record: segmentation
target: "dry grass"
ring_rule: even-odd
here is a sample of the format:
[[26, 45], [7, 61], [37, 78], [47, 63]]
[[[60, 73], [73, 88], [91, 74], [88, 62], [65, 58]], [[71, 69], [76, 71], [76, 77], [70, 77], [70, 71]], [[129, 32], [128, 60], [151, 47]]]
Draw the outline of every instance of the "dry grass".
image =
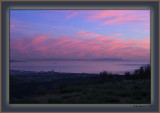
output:
[[46, 94], [36, 97], [24, 98], [20, 99], [15, 103], [41, 103], [48, 104], [46, 103], [53, 104], [59, 104], [63, 103], [68, 104], [73, 104], [73, 103], [77, 104], [81, 103], [82, 104], [98, 104], [102, 103], [109, 104], [120, 104], [118, 103], [125, 104], [129, 103], [127, 104], [137, 103], [142, 104], [140, 103], [146, 104], [151, 102], [150, 97], [150, 80], [135, 80], [133, 81], [118, 81], [114, 83], [109, 82], [96, 84], [83, 85], [79, 85], [66, 88], [62, 88], [57, 91], [49, 91], [53, 93], [50, 93]]

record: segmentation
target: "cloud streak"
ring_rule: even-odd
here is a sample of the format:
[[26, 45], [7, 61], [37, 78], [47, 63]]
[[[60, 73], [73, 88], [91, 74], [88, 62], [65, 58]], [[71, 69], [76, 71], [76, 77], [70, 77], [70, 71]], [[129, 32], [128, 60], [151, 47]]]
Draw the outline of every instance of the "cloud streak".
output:
[[78, 13], [79, 12], [75, 12], [70, 15], [66, 17], [66, 20], [68, 20], [77, 15]]
[[49, 58], [84, 59], [114, 58], [126, 59], [133, 60], [149, 60], [150, 58], [150, 21], [150, 14], [149, 10], [57, 10], [33, 11], [27, 11], [26, 14], [24, 9], [21, 13], [12, 13], [15, 11], [11, 11], [10, 18], [10, 45], [11, 59], [24, 59]]
[[89, 18], [88, 16], [88, 21], [92, 21], [90, 22], [101, 20], [103, 25], [108, 24], [114, 24], [128, 22], [133, 22], [131, 23], [137, 22], [148, 23], [149, 21], [149, 16], [150, 18], [149, 13], [150, 15], [149, 10], [145, 11], [141, 10], [104, 10], [99, 12], [98, 12], [94, 14], [90, 14]]
[[[121, 35], [119, 34], [115, 34], [111, 36], [103, 36], [98, 34], [94, 35], [96, 33], [89, 33], [89, 35], [93, 35], [97, 38], [89, 39], [85, 39], [79, 38], [84, 35], [84, 31], [81, 35], [80, 33], [78, 39], [76, 35], [75, 37], [60, 36], [56, 39], [51, 37], [55, 37], [55, 36], [47, 34], [45, 34], [33, 37], [26, 37], [15, 39], [11, 39], [11, 45], [10, 43], [11, 51], [15, 54], [15, 51], [21, 54], [30, 54], [30, 58], [71, 58], [69, 59], [76, 58], [84, 59], [105, 58], [120, 58], [133, 59], [137, 60], [142, 58], [149, 59], [149, 54], [150, 56], [149, 50], [150, 46], [149, 41], [148, 43], [149, 38], [143, 39], [145, 40], [124, 41], [121, 39], [114, 39], [114, 37], [117, 37]], [[12, 58], [16, 58], [18, 56], [14, 56], [14, 54], [13, 53], [12, 57]], [[24, 57], [20, 56], [18, 57], [22, 58]]]

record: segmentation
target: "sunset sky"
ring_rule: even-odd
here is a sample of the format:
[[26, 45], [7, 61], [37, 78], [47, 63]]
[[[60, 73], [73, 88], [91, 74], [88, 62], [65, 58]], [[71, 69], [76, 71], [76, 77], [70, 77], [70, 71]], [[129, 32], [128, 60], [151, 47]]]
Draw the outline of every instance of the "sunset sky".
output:
[[150, 10], [10, 10], [10, 59], [13, 60], [38, 59], [53, 59], [57, 58], [68, 59], [101, 59], [108, 58], [125, 59], [135, 61], [150, 61]]

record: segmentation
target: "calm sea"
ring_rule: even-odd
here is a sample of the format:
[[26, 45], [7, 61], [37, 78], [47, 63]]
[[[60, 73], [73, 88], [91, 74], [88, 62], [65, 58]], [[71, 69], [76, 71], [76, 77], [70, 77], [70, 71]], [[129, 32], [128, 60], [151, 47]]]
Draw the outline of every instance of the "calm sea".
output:
[[15, 70], [35, 71], [53, 71], [51, 70], [58, 72], [64, 72], [81, 73], [99, 73], [103, 71], [106, 71], [114, 73], [122, 74], [127, 71], [133, 72], [134, 70], [139, 68], [141, 66], [145, 64], [149, 64], [149, 62], [140, 62], [122, 61], [28, 61], [26, 62], [10, 62], [10, 69]]

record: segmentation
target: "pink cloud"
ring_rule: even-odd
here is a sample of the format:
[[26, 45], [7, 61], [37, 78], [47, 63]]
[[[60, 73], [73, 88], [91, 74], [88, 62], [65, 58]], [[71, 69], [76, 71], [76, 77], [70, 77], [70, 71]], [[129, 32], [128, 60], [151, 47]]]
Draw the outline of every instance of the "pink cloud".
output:
[[25, 29], [16, 28], [15, 26], [13, 27], [10, 28], [11, 33], [10, 31], [11, 36], [13, 36], [13, 34], [20, 33], [26, 33], [31, 34], [35, 34], [36, 32], [31, 30]]
[[121, 16], [124, 14], [122, 13], [126, 13], [124, 11], [120, 10], [105, 10], [98, 12], [95, 14], [94, 13], [89, 16], [89, 21], [94, 21], [102, 19], [104, 19], [115, 16]]
[[64, 27], [62, 26], [54, 26], [56, 25], [52, 26], [52, 28], [60, 29]]
[[14, 25], [10, 25], [10, 28], [14, 28], [16, 26]]
[[117, 34], [104, 36], [99, 34], [93, 33], [95, 32], [89, 32], [81, 31], [76, 33], [79, 35], [81, 36], [79, 37], [87, 37], [96, 38], [96, 41], [103, 41], [110, 38], [114, 38], [120, 36], [122, 36], [122, 34]]
[[146, 38], [140, 41], [150, 42], [150, 38]]
[[[51, 58], [79, 58], [90, 58], [113, 58], [118, 57], [116, 58], [133, 59], [141, 59], [146, 58], [144, 59], [149, 59], [150, 54], [150, 50], [149, 52], [150, 47], [149, 38], [143, 39], [144, 40], [139, 40], [125, 41], [121, 39], [115, 39], [112, 37], [117, 37], [122, 35], [120, 34], [116, 34], [109, 36], [102, 36], [102, 35], [92, 39], [85, 39], [77, 38], [77, 36], [70, 37], [62, 36], [57, 36], [46, 34], [41, 35], [32, 37], [24, 37], [15, 39], [11, 39], [11, 41], [10, 45], [12, 54], [11, 53], [12, 58], [23, 56], [23, 58]], [[89, 34], [93, 35], [96, 33], [90, 33]], [[53, 38], [51, 37], [58, 37], [57, 39]], [[15, 55], [19, 53], [19, 56]]]
[[[24, 28], [22, 29], [26, 28], [31, 29], [33, 28], [33, 24], [32, 24], [29, 22], [27, 22], [25, 21], [12, 18], [10, 18], [10, 25], [16, 25], [16, 28]], [[35, 25], [36, 25], [36, 24], [35, 23]]]
[[144, 10], [146, 11], [142, 10], [102, 10], [104, 11], [100, 11], [93, 14], [90, 13], [88, 17], [88, 21], [96, 21], [100, 20], [102, 21], [102, 25], [109, 24], [123, 23], [126, 22], [138, 22], [136, 21], [140, 22], [139, 21], [143, 23], [143, 24], [145, 23], [149, 23], [150, 21], [149, 22], [150, 15], [149, 10]]
[[114, 34], [116, 35], [104, 36], [100, 36], [96, 38], [98, 41], [102, 41], [108, 39], [118, 37], [118, 36], [122, 36], [122, 34]]
[[10, 25], [10, 30], [11, 36], [16, 33], [24, 33], [31, 34], [35, 34], [36, 32], [32, 30], [33, 27], [25, 25], [23, 25], [19, 23], [15, 25], [13, 24]]
[[37, 44], [46, 40], [48, 39], [45, 37], [50, 36], [48, 34], [44, 34], [44, 35], [39, 36], [33, 39], [32, 43], [35, 44]]
[[142, 18], [136, 18], [128, 17], [130, 18], [125, 17], [127, 18], [123, 17], [118, 17], [111, 20], [108, 20], [103, 23], [103, 25], [108, 24], [119, 23], [123, 23], [128, 21], [129, 22], [140, 21], [144, 21], [146, 19]]
[[81, 31], [76, 33], [82, 36], [93, 36], [94, 37], [101, 36], [101, 35], [93, 33], [94, 32], [89, 32]]
[[17, 19], [11, 18], [10, 19], [10, 24], [14, 24], [12, 23], [17, 24], [22, 23], [22, 21]]
[[70, 19], [78, 14], [78, 12], [75, 12], [70, 15], [66, 17], [66, 20]]
[[34, 24], [42, 27], [49, 26], [47, 24]]

